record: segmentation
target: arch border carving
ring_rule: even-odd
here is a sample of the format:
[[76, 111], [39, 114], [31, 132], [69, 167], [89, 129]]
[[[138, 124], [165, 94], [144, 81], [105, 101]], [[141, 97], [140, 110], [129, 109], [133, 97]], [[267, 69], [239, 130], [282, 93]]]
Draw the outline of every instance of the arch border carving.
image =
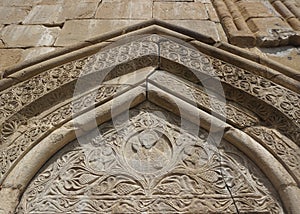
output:
[[[159, 96], [167, 102], [162, 104], [159, 99], [153, 97], [151, 89], [147, 98], [150, 102], [155, 101], [156, 105], [160, 104], [160, 107], [169, 109], [173, 104], [172, 100], [176, 100], [176, 104], [181, 106], [180, 108], [186, 109], [188, 113], [192, 112], [200, 114], [201, 122], [194, 119], [194, 115], [180, 115], [207, 130], [213, 125], [216, 131], [225, 127], [224, 139], [225, 139], [244, 153], [265, 173], [278, 192], [288, 212], [293, 213], [299, 209], [299, 204], [296, 202], [299, 195], [295, 194], [299, 190], [296, 183], [292, 177], [276, 158], [254, 139], [250, 137], [245, 133], [225, 123], [203, 111], [170, 94], [160, 94], [157, 90], [153, 96]], [[13, 196], [2, 207], [6, 210], [13, 210], [18, 204], [18, 199], [32, 178], [48, 159], [68, 143], [76, 138], [75, 130], [80, 130], [82, 134], [95, 128], [93, 122], [93, 118], [94, 112], [87, 112], [84, 114], [80, 115], [81, 119], [75, 121], [81, 121], [80, 124], [73, 121], [69, 121], [59, 128], [55, 130], [29, 151], [9, 174], [2, 185], [0, 193], [3, 196], [7, 194]], [[118, 103], [116, 112], [120, 113], [127, 109], [128, 106], [133, 107], [147, 100], [145, 87], [139, 86], [131, 90], [116, 98], [114, 102]], [[98, 125], [110, 120], [111, 118], [110, 110], [113, 104], [113, 100], [108, 102], [96, 108], [96, 118]], [[131, 103], [130, 97], [135, 98]], [[272, 166], [276, 164], [277, 168]]]
[[[191, 48], [169, 39], [166, 35], [175, 35], [179, 38], [189, 40], [192, 36], [212, 44], [211, 39], [185, 31], [155, 20], [150, 22], [145, 22], [142, 29], [128, 33], [137, 35], [141, 40], [132, 41], [128, 38], [120, 45], [98, 52], [104, 45], [98, 42], [113, 35], [120, 36], [116, 33], [92, 40], [95, 44], [88, 48], [86, 43], [69, 49], [73, 52], [55, 59], [50, 58], [56, 54], [47, 56], [49, 61], [35, 64], [33, 62], [5, 71], [0, 82], [2, 101], [0, 112], [8, 120], [1, 120], [1, 136], [2, 148], [0, 162], [3, 176], [1, 180], [0, 196], [9, 194], [13, 196], [3, 206], [5, 210], [13, 211], [20, 196], [31, 179], [48, 159], [63, 146], [75, 138], [74, 130], [85, 132], [90, 130], [94, 127], [88, 116], [91, 106], [87, 105], [90, 96], [97, 95], [97, 125], [111, 119], [110, 106], [112, 101], [122, 103], [127, 105], [118, 105], [118, 113], [122, 112], [126, 106], [134, 106], [146, 99], [166, 109], [172, 109], [176, 114], [176, 109], [170, 100], [176, 100], [189, 112], [198, 112], [201, 116], [201, 124], [193, 119], [193, 115], [182, 115], [192, 122], [208, 130], [211, 125], [225, 129], [224, 138], [243, 152], [260, 167], [270, 180], [280, 195], [287, 212], [294, 213], [300, 209], [296, 202], [300, 196], [299, 166], [295, 165], [300, 158], [299, 145], [300, 112], [299, 93], [300, 89], [296, 79], [291, 78], [295, 74], [288, 69], [288, 77], [270, 68], [259, 65], [248, 59], [236, 57], [232, 64], [227, 63], [235, 55], [195, 40], [191, 44], [201, 52], [196, 52]], [[216, 111], [219, 118], [223, 117], [222, 109], [212, 109], [207, 100], [199, 83], [195, 80], [190, 71], [197, 71], [208, 85], [217, 79], [221, 81], [227, 94], [233, 95], [227, 101], [225, 113], [231, 115], [225, 123], [206, 112]], [[70, 102], [72, 91], [82, 68], [85, 73], [87, 82], [93, 81], [93, 74], [104, 71], [113, 67], [112, 71], [106, 82], [98, 89], [90, 88], [88, 92], [77, 99], [77, 109], [71, 109]], [[183, 89], [177, 91], [165, 82], [168, 78], [175, 82], [183, 79], [182, 84], [198, 93], [198, 102], [196, 107], [189, 104], [189, 98]], [[258, 111], [252, 111], [250, 104], [243, 103], [240, 96], [250, 97], [255, 101], [261, 102], [262, 106]], [[139, 77], [128, 84], [122, 86], [122, 75], [133, 71], [140, 73]], [[127, 56], [116, 63], [107, 61], [115, 58], [106, 57], [116, 55], [116, 49], [118, 54], [123, 51]], [[74, 123], [70, 115], [76, 110], [78, 117], [84, 118], [82, 124]], [[278, 140], [279, 147], [273, 144], [267, 136], [269, 134]], [[146, 32], [161, 34], [145, 37], [138, 35]], [[54, 100], [50, 106], [43, 104], [46, 99]], [[131, 104], [127, 103], [129, 95], [136, 98]], [[135, 25], [125, 32], [137, 29], [139, 25]], [[54, 84], [49, 89], [45, 89], [48, 83]], [[159, 24], [162, 26], [151, 26], [151, 23]], [[94, 67], [88, 67], [91, 60]], [[159, 77], [164, 71], [157, 71], [164, 70], [166, 75]], [[279, 167], [271, 167], [274, 162]], [[282, 146], [287, 149], [282, 153]], [[10, 108], [6, 108], [8, 104], [12, 104]], [[170, 29], [178, 30], [171, 33]], [[35, 108], [38, 103], [39, 111]], [[27, 96], [28, 103], [24, 102]], [[134, 49], [137, 44], [139, 49]], [[239, 53], [238, 47], [235, 51]], [[248, 65], [250, 69], [245, 69]], [[130, 52], [133, 47], [134, 51]]]

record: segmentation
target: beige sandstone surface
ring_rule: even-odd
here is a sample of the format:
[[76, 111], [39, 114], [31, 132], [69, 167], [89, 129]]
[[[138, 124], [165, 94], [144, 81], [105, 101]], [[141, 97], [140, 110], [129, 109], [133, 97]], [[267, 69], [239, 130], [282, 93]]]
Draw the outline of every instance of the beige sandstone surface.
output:
[[[15, 0], [11, 1], [1, 0], [0, 5], [0, 47], [4, 50], [14, 48], [21, 48], [50, 47], [54, 50], [57, 46], [64, 47], [100, 34], [106, 32], [144, 20], [156, 18], [194, 30], [198, 32], [202, 31], [206, 35], [210, 35], [217, 41], [235, 41], [239, 41], [243, 46], [250, 34], [257, 37], [257, 45], [270, 46], [287, 46], [292, 37], [295, 44], [299, 43], [298, 31], [299, 27], [299, 3], [291, 1], [271, 1], [263, 0], [247, 1], [239, 1], [233, 6], [234, 0], [219, 1], [201, 0], [180, 1], [146, 0], [134, 0], [126, 1], [116, 0], [110, 1], [102, 0], [79, 0], [73, 1], [65, 0], [55, 1], [47, 0], [27, 1]], [[0, 66], [2, 70], [19, 61], [17, 56], [11, 61], [9, 53], [6, 60], [2, 55]], [[292, 64], [293, 68], [299, 68], [297, 60], [291, 63], [285, 60], [280, 60], [286, 65]], [[22, 59], [28, 59], [27, 52], [23, 52]], [[253, 45], [253, 40], [249, 41], [248, 45]], [[227, 38], [224, 37], [224, 30], [227, 34]], [[228, 25], [231, 21], [235, 26]], [[21, 38], [13, 34], [22, 35]]]
[[300, 8], [299, 0], [0, 0], [0, 214], [13, 213], [163, 213], [286, 213], [297, 214], [300, 209]]

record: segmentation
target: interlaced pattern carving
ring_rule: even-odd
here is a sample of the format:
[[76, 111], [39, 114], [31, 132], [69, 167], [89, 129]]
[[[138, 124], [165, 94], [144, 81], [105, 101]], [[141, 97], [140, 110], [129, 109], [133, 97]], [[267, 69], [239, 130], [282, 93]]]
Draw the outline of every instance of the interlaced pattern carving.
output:
[[251, 127], [246, 129], [246, 133], [247, 133], [262, 144], [263, 145], [276, 157], [280, 160], [282, 164], [286, 166], [289, 170], [291, 174], [293, 174], [296, 178], [300, 179], [300, 152], [299, 147], [296, 146], [288, 142], [280, 137], [280, 135], [273, 130], [265, 128], [266, 127]]
[[[33, 107], [36, 101], [47, 94], [54, 94], [52, 98], [56, 97], [54, 90], [58, 90], [64, 85], [76, 80], [79, 76], [81, 71], [91, 74], [102, 69], [115, 67], [109, 78], [124, 74], [137, 68], [150, 65], [156, 65], [157, 61], [157, 57], [150, 56], [158, 56], [158, 47], [160, 47], [161, 67], [172, 68], [166, 70], [176, 72], [176, 67], [174, 62], [180, 63], [191, 70], [196, 70], [213, 76], [217, 76], [225, 83], [246, 92], [275, 107], [279, 113], [275, 113], [271, 107], [257, 113], [267, 112], [264, 118], [270, 118], [277, 127], [281, 131], [296, 142], [299, 138], [299, 120], [300, 116], [299, 105], [300, 96], [263, 78], [252, 74], [244, 70], [186, 47], [173, 42], [165, 38], [154, 35], [146, 38], [115, 47], [83, 59], [73, 61], [46, 71], [8, 89], [4, 91], [0, 94], [0, 120], [3, 125], [0, 128], [0, 143], [3, 147], [9, 144], [12, 145], [0, 150], [0, 176], [4, 175], [8, 170], [13, 162], [28, 148], [52, 130], [56, 124], [61, 123], [69, 117], [72, 110], [69, 106], [63, 107], [42, 118], [33, 119], [32, 125], [28, 126], [28, 115], [33, 115], [38, 114]], [[236, 90], [230, 90], [237, 93], [244, 102], [251, 102]], [[182, 73], [190, 79], [191, 79], [190, 71]], [[20, 130], [22, 125], [27, 125], [28, 131]], [[166, 65], [165, 59], [173, 62]], [[205, 99], [201, 93], [199, 99], [203, 97], [203, 103], [205, 103]], [[254, 111], [256, 108], [250, 108], [249, 105], [244, 105]], [[105, 99], [112, 94], [108, 93], [107, 97], [100, 97]], [[236, 121], [241, 118], [237, 117], [232, 119]], [[251, 123], [249, 118], [245, 123]], [[181, 69], [177, 74], [182, 75]], [[288, 119], [281, 116], [284, 114]], [[9, 139], [17, 139], [12, 141]]]
[[[274, 124], [286, 127], [280, 131], [282, 131], [299, 145], [300, 129], [300, 95], [281, 86], [276, 84], [265, 78], [251, 73], [246, 70], [230, 64], [218, 59], [208, 56], [188, 47], [169, 40], [160, 43], [160, 46], [162, 61], [161, 67], [170, 72], [178, 74], [189, 80], [199, 82], [199, 78], [204, 83], [205, 81], [209, 81], [209, 77], [213, 76], [221, 81], [228, 88], [228, 92], [226, 99], [235, 99], [236, 95], [241, 96], [239, 100], [243, 104], [247, 103], [245, 107], [252, 105], [251, 111], [256, 111], [255, 107], [260, 108], [260, 106], [255, 106], [257, 100], [263, 102], [263, 106], [267, 106], [270, 110], [267, 117], [263, 118], [271, 118], [273, 123]], [[252, 95], [249, 97], [255, 97], [255, 99], [249, 102], [249, 99], [243, 94]], [[271, 114], [275, 110], [280, 114]], [[211, 79], [212, 83], [216, 80]], [[215, 87], [213, 83], [211, 87]], [[177, 64], [170, 62], [176, 62]], [[261, 111], [257, 113], [263, 113]]]
[[98, 103], [113, 97], [118, 91], [122, 86], [116, 85], [105, 85], [90, 93], [86, 95], [64, 105], [42, 118], [34, 120], [25, 132], [21, 134], [17, 138], [14, 142], [1, 150], [0, 155], [0, 177], [4, 175], [8, 170], [11, 165], [15, 162], [26, 149], [32, 145], [39, 139], [50, 131], [56, 126], [71, 119], [72, 115], [83, 111], [88, 108], [93, 104], [92, 99], [96, 103]]
[[223, 82], [231, 85], [258, 98], [275, 107], [285, 114], [289, 118], [293, 120], [300, 127], [300, 102], [299, 104], [300, 97], [299, 95], [258, 75], [255, 75], [245, 70], [233, 65], [224, 62], [218, 59], [202, 54], [195, 50], [171, 41], [166, 41], [160, 44], [161, 52], [161, 56], [171, 61], [180, 63], [181, 64], [196, 71], [200, 71], [211, 76], [216, 76]]
[[[0, 174], [4, 175], [8, 169], [17, 159], [26, 148], [35, 143], [39, 139], [50, 131], [56, 126], [72, 118], [72, 113], [78, 113], [93, 105], [93, 100], [97, 103], [104, 101], [114, 96], [124, 86], [114, 85], [102, 85], [98, 90], [94, 90], [74, 102], [63, 105], [47, 115], [39, 117], [27, 124], [29, 128], [18, 136], [13, 135], [9, 140], [12, 144], [6, 144], [6, 147], [0, 155], [1, 165], [2, 170], [1, 170]], [[259, 121], [257, 119], [241, 111], [237, 108], [229, 104], [226, 107], [226, 117], [228, 121], [233, 121], [237, 126], [241, 127], [253, 125]], [[162, 85], [168, 85], [171, 87], [178, 87], [183, 84], [187, 87], [191, 87], [184, 82], [176, 78], [169, 75], [162, 74], [162, 71], [156, 71], [155, 79], [152, 75], [151, 79]], [[223, 104], [215, 105], [219, 109], [211, 109], [209, 97], [202, 90], [196, 89], [194, 94], [198, 104], [203, 106], [210, 111], [223, 111], [220, 107]], [[7, 134], [13, 134], [13, 128], [10, 133]], [[180, 92], [179, 87], [176, 92]], [[217, 104], [218, 100], [213, 100]], [[170, 84], [170, 80], [174, 85]], [[11, 138], [15, 136], [15, 139]]]
[[[158, 48], [156, 44], [150, 41], [151, 37], [149, 39], [144, 39], [140, 41], [131, 42], [124, 45], [106, 50], [85, 58], [73, 61], [49, 70], [31, 78], [4, 91], [0, 95], [0, 123], [2, 124], [10, 116], [19, 111], [27, 105], [35, 101], [39, 98], [75, 80], [84, 75], [93, 73], [106, 69], [113, 69], [106, 78], [112, 78], [123, 74], [127, 71], [133, 71], [141, 67], [152, 65], [155, 61], [150, 55], [158, 55]], [[5, 141], [6, 134], [5, 127], [1, 126], [0, 137], [1, 142]], [[15, 121], [14, 127], [21, 123], [19, 121]], [[135, 59], [138, 59], [131, 63], [129, 62]], [[91, 76], [89, 80], [93, 80], [93, 76]], [[121, 65], [126, 62], [128, 64]], [[95, 79], [99, 81], [99, 77]]]
[[[224, 141], [219, 149], [214, 147], [206, 132], [201, 130], [197, 136], [179, 127], [180, 119], [158, 108], [151, 106], [141, 106], [135, 110], [131, 111], [129, 121], [125, 121], [122, 116], [114, 120], [114, 125], [110, 122], [102, 125], [96, 130], [81, 139], [85, 146], [80, 146], [77, 141], [72, 142], [55, 156], [38, 174], [32, 181], [24, 194], [18, 207], [18, 213], [71, 213], [75, 212], [96, 213], [116, 212], [120, 213], [137, 212], [175, 212], [179, 213], [190, 212], [236, 213], [235, 201], [240, 212], [275, 213], [283, 213], [280, 203], [271, 186], [261, 172], [240, 152]], [[231, 196], [227, 188], [231, 189]]]
[[[159, 71], [161, 72], [156, 72], [152, 75], [151, 75], [150, 79], [153, 84], [158, 84], [158, 86], [170, 91], [196, 105], [207, 111], [217, 113], [221, 118], [225, 118], [230, 123], [240, 128], [244, 128], [250, 126], [252, 126], [259, 123], [259, 120], [254, 116], [240, 109], [229, 103], [224, 103], [219, 101], [218, 97], [211, 94], [209, 95], [198, 87], [194, 86], [189, 82], [188, 83], [176, 77], [165, 72]], [[225, 107], [225, 109], [222, 108]]]

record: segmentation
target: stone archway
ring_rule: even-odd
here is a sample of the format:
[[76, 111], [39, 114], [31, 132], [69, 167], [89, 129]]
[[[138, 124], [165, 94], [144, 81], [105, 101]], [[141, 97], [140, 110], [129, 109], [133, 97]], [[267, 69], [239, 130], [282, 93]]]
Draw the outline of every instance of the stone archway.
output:
[[[257, 65], [246, 59], [240, 59], [216, 48], [201, 43], [194, 47], [201, 49], [204, 53], [164, 36], [152, 35], [127, 41], [98, 53], [99, 45], [90, 48], [84, 53], [70, 53], [68, 60], [74, 61], [61, 63], [66, 57], [59, 57], [53, 62], [44, 62], [44, 70], [28, 69], [24, 81], [3, 91], [0, 95], [7, 103], [1, 111], [4, 124], [1, 128], [2, 150], [1, 195], [12, 195], [3, 206], [6, 211], [13, 211], [19, 203], [18, 198], [25, 192], [19, 208], [27, 209], [28, 199], [31, 189], [46, 169], [36, 173], [48, 159], [76, 137], [74, 131], [82, 135], [87, 133], [98, 125], [107, 124], [112, 117], [110, 110], [114, 102], [118, 103], [117, 114], [141, 104], [145, 100], [178, 116], [209, 131], [212, 125], [216, 133], [221, 129], [225, 130], [223, 144], [216, 154], [219, 159], [216, 166], [222, 165], [221, 157], [231, 165], [233, 159], [225, 155], [227, 147], [237, 152], [242, 158], [245, 169], [250, 170], [246, 165], [253, 165], [250, 160], [255, 162], [257, 170], [261, 169], [265, 175], [258, 173], [258, 179], [266, 180], [266, 188], [272, 192], [256, 195], [264, 205], [253, 211], [262, 212], [271, 207], [291, 213], [295, 212], [299, 206], [296, 202], [299, 195], [299, 167], [297, 163], [299, 159], [299, 123], [298, 119], [299, 107], [295, 100], [299, 99], [298, 90], [292, 79], [285, 78], [284, 85], [289, 85], [289, 89], [279, 84], [277, 79], [269, 80], [268, 76], [277, 72]], [[245, 177], [238, 166], [232, 168], [232, 172], [227, 179], [220, 166], [218, 177], [223, 181], [223, 186], [231, 203], [223, 206], [219, 204], [205, 206], [206, 200], [202, 201], [204, 211], [233, 211], [237, 209], [248, 211], [254, 208], [241, 197], [241, 192], [234, 192], [227, 180], [235, 173]], [[88, 88], [74, 100], [73, 95], [74, 87], [82, 69], [85, 75], [83, 79], [86, 83], [97, 83], [97, 73], [110, 71], [103, 84], [94, 88]], [[213, 81], [221, 81], [228, 103], [218, 103], [218, 94], [214, 92], [216, 107], [211, 106], [201, 84], [205, 86], [213, 85]], [[171, 155], [171, 138], [162, 131], [154, 129], [151, 135], [165, 136], [162, 145]], [[90, 100], [96, 99], [96, 114], [91, 114]], [[246, 187], [252, 189], [253, 196], [259, 193], [257, 183]], [[101, 178], [90, 174], [85, 177], [87, 183]], [[197, 98], [191, 101], [187, 91], [193, 91]], [[121, 189], [134, 188], [136, 184], [128, 185], [128, 181]], [[192, 72], [198, 73], [201, 79], [200, 85]], [[238, 66], [228, 63], [230, 55]], [[224, 105], [227, 123], [224, 122], [224, 112], [219, 107]], [[203, 146], [199, 145], [199, 154], [205, 153]], [[178, 105], [182, 105], [183, 112], [178, 112]], [[54, 159], [54, 164], [60, 158], [58, 153]], [[250, 107], [254, 101], [257, 105], [255, 109]], [[263, 77], [257, 74], [266, 69]], [[285, 208], [280, 207], [281, 202], [276, 196], [279, 196]], [[200, 115], [201, 124], [194, 114]], [[138, 134], [133, 139], [141, 141]], [[26, 69], [18, 73], [24, 76]], [[214, 116], [210, 116], [207, 112], [215, 112]], [[74, 120], [74, 115], [83, 120]], [[150, 163], [151, 172], [155, 169]], [[275, 138], [276, 144], [269, 140]], [[207, 90], [216, 91], [208, 86]], [[133, 100], [127, 100], [130, 94]], [[210, 170], [210, 176], [216, 175]], [[148, 147], [140, 143], [144, 149]], [[146, 133], [140, 130], [136, 133]], [[236, 150], [233, 145], [241, 151]]]

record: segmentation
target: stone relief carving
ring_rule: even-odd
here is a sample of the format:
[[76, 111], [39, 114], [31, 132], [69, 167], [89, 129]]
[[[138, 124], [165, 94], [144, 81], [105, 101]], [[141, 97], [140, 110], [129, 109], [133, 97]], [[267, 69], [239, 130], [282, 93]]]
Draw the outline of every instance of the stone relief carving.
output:
[[[217, 113], [220, 117], [225, 118], [230, 123], [240, 128], [244, 128], [250, 126], [260, 123], [259, 122], [255, 115], [251, 114], [244, 109], [240, 109], [237, 107], [229, 103], [223, 104], [216, 95], [215, 98], [212, 94], [208, 95], [203, 89], [194, 85], [190, 82], [184, 81], [174, 76], [162, 71], [159, 71], [154, 73], [149, 77], [149, 81], [152, 83], [181, 97], [209, 112], [213, 112]], [[225, 106], [225, 109], [222, 107]]]
[[[265, 78], [253, 74], [245, 70], [215, 58], [200, 54], [194, 50], [169, 40], [161, 43], [161, 57], [163, 58], [161, 61], [161, 67], [167, 71], [178, 74], [179, 72], [185, 79], [196, 80], [191, 71], [191, 70], [201, 72], [208, 75], [201, 77], [209, 80], [209, 75], [217, 77], [224, 85], [224, 90], [229, 92], [226, 97], [228, 99], [234, 98], [231, 95], [237, 94], [242, 97], [239, 101], [244, 104], [249, 99], [244, 96], [246, 95], [258, 98], [254, 103], [261, 101], [263, 101], [263, 107], [274, 108], [270, 112], [278, 110], [278, 114], [272, 114], [271, 118], [276, 120], [277, 125], [279, 121], [285, 128], [290, 127], [288, 135], [290, 137], [298, 144], [300, 125], [300, 103], [297, 101], [300, 100], [300, 95], [270, 81]], [[260, 106], [252, 106], [251, 110], [255, 111]]]
[[[299, 125], [299, 102], [295, 102], [300, 99], [299, 95], [262, 77], [253, 74], [245, 70], [215, 58], [206, 56], [199, 56], [199, 54], [192, 49], [171, 41], [166, 41], [160, 44], [162, 52], [161, 56], [173, 62], [177, 62], [191, 69], [203, 72], [205, 74], [216, 76], [223, 82], [252, 95], [271, 105], [275, 106], [289, 118], [295, 121]], [[168, 65], [162, 66], [168, 68]]]
[[[93, 81], [93, 72], [108, 68], [115, 67], [107, 78], [112, 78], [130, 71], [134, 70], [138, 67], [150, 65], [156, 65], [157, 58], [143, 57], [150, 55], [158, 55], [158, 47], [160, 45], [162, 61], [161, 67], [166, 67], [168, 71], [175, 72], [179, 69], [172, 63], [164, 63], [163, 57], [171, 61], [180, 63], [188, 68], [203, 72], [206, 76], [210, 75], [214, 76], [217, 74], [222, 81], [229, 84], [250, 94], [277, 108], [289, 118], [294, 120], [299, 128], [299, 118], [300, 113], [299, 104], [297, 101], [300, 97], [296, 94], [261, 77], [256, 76], [244, 70], [216, 59], [184, 46], [171, 41], [165, 38], [153, 35], [149, 37], [101, 52], [84, 59], [77, 60], [44, 72], [24, 82], [10, 88], [1, 93], [0, 114], [0, 120], [3, 125], [0, 131], [0, 135], [7, 135], [6, 127], [11, 127], [11, 124], [5, 125], [4, 120], [19, 111], [30, 103], [62, 86], [67, 84], [77, 79], [81, 71], [91, 74], [89, 80]], [[188, 71], [179, 70], [178, 73], [188, 79], [196, 78]], [[12, 117], [7, 123], [13, 123], [13, 127], [17, 127], [23, 121], [16, 120]], [[297, 139], [294, 135], [293, 140]]]
[[297, 144], [299, 145], [299, 141], [298, 140], [300, 136], [299, 128], [286, 117], [281, 115], [281, 112], [267, 105], [262, 101], [256, 100], [244, 93], [239, 91], [234, 91], [230, 89], [232, 88], [224, 86], [224, 90], [227, 98], [232, 101], [238, 103], [243, 106], [249, 109], [250, 109], [260, 117], [262, 121], [264, 121], [262, 124], [270, 128], [274, 128], [281, 132], [284, 135], [288, 137], [292, 140]]
[[260, 171], [239, 151], [224, 141], [219, 149], [211, 144], [212, 139], [207, 138], [207, 134], [202, 128], [197, 136], [179, 127], [180, 119], [171, 114], [153, 105], [145, 104], [131, 111], [129, 121], [124, 121], [121, 115], [119, 122], [114, 122], [115, 128], [111, 122], [99, 126], [100, 136], [96, 130], [79, 140], [86, 143], [83, 147], [76, 141], [72, 142], [56, 155], [34, 178], [24, 194], [18, 208], [18, 213], [34, 213], [83, 212], [87, 213], [104, 212], [117, 212], [121, 213], [136, 212], [193, 212], [236, 213], [238, 208], [240, 212], [254, 212], [283, 213], [282, 207], [272, 187]]
[[[152, 37], [147, 37], [138, 41], [128, 43], [119, 47], [112, 48], [82, 59], [76, 60], [46, 71], [2, 92], [0, 96], [0, 122], [2, 125], [4, 121], [12, 115], [19, 111], [27, 105], [33, 102], [47, 94], [54, 91], [54, 90], [72, 82], [82, 75], [105, 69], [111, 68], [112, 70], [106, 78], [109, 79], [123, 74], [129, 71], [133, 71], [141, 67], [144, 67], [158, 63], [154, 62], [157, 57], [152, 58], [151, 55], [158, 56], [157, 45], [151, 41]], [[92, 74], [90, 77], [86, 77], [86, 80], [91, 82], [92, 84], [93, 78]]]
[[[232, 85], [239, 90], [226, 90], [238, 94], [237, 101], [255, 112], [261, 117], [266, 120], [273, 120], [272, 124], [276, 125], [276, 128], [296, 142], [299, 138], [299, 120], [300, 116], [299, 103], [300, 96], [263, 78], [252, 74], [244, 70], [171, 41], [163, 37], [153, 35], [140, 40], [128, 43], [91, 56], [83, 59], [73, 61], [46, 71], [27, 80], [2, 92], [0, 102], [0, 120], [3, 125], [0, 128], [0, 139], [1, 145], [0, 157], [1, 177], [5, 174], [11, 166], [22, 154], [27, 149], [52, 130], [57, 125], [64, 122], [70, 118], [72, 111], [69, 104], [59, 107], [56, 111], [42, 117], [38, 117], [34, 119], [29, 118], [40, 113], [37, 109], [43, 109], [48, 107], [36, 105], [43, 96], [53, 96], [54, 101], [63, 91], [62, 86], [70, 84], [78, 78], [81, 69], [87, 74], [91, 75], [87, 80], [93, 80], [93, 73], [99, 70], [109, 68], [116, 66], [107, 78], [109, 79], [144, 66], [150, 65], [154, 65], [158, 59], [158, 47], [160, 47], [161, 67], [180, 76], [182, 76], [186, 79], [193, 80], [190, 70], [197, 70], [207, 76], [217, 74], [221, 81], [228, 85]], [[258, 120], [245, 113], [241, 116], [242, 111], [228, 104], [226, 110], [230, 120], [239, 127], [242, 127], [254, 124]], [[114, 94], [118, 90], [118, 86], [107, 86], [100, 89], [97, 102], [103, 101]], [[253, 102], [240, 92], [239, 89], [264, 101], [261, 105], [264, 109], [259, 111], [261, 106], [249, 107]], [[205, 108], [209, 108], [204, 94], [199, 91], [199, 100]], [[79, 110], [88, 107], [83, 99], [78, 106]], [[181, 63], [186, 72], [178, 69], [177, 63]], [[268, 105], [274, 106], [278, 109], [277, 112]], [[236, 96], [229, 96], [227, 97], [234, 100]], [[22, 126], [27, 126], [25, 131]], [[167, 58], [169, 63], [165, 63]], [[266, 112], [265, 116], [261, 115]], [[281, 115], [285, 114], [286, 118]], [[290, 122], [290, 118], [294, 123]], [[57, 92], [54, 90], [61, 90]]]
[[[86, 109], [90, 107], [92, 103], [89, 100], [94, 99], [96, 104], [97, 103], [113, 97], [120, 89], [122, 87], [119, 85], [104, 85], [98, 89], [91, 92], [83, 97], [81, 97], [74, 101], [74, 103], [68, 102], [42, 118], [38, 118], [34, 120], [32, 120], [30, 125], [27, 130], [26, 130], [18, 136], [14, 140], [10, 139], [10, 141], [4, 141], [2, 138], [2, 150], [0, 153], [0, 173], [1, 177], [7, 172], [9, 168], [24, 151], [31, 146], [35, 144], [35, 142], [41, 138], [50, 131], [56, 126], [71, 119], [73, 113], [81, 112]], [[7, 134], [13, 133], [15, 127], [13, 126], [9, 131], [7, 128]], [[5, 145], [4, 142], [8, 142]]]
[[79, 60], [73, 61], [49, 70], [38, 75], [33, 77], [30, 79], [10, 88], [6, 90], [1, 93], [1, 107], [0, 111], [1, 123], [7, 118], [15, 112], [16, 112], [26, 105], [59, 87], [78, 78], [82, 69], [85, 64], [87, 59], [85, 58]]
[[250, 127], [246, 129], [246, 133], [247, 133], [262, 144], [263, 145], [276, 157], [280, 160], [282, 164], [286, 166], [289, 170], [291, 174], [293, 174], [295, 178], [297, 178], [298, 181], [300, 177], [300, 152], [299, 147], [296, 146], [290, 142], [280, 137], [279, 133], [276, 133], [276, 131], [262, 127]]
[[[95, 99], [95, 103], [103, 101], [114, 96], [119, 91], [123, 88], [119, 85], [110, 85], [101, 86], [98, 90], [94, 90], [80, 98], [72, 104], [71, 102], [63, 105], [47, 115], [42, 117], [39, 117], [29, 122], [25, 120], [29, 128], [21, 133], [17, 132], [19, 135], [13, 134], [16, 128], [14, 129], [5, 129], [7, 135], [3, 135], [2, 146], [6, 146], [0, 155], [1, 170], [0, 174], [4, 175], [10, 167], [24, 151], [32, 145], [55, 127], [68, 120], [72, 117], [72, 113], [76, 112], [80, 112], [87, 108], [92, 104], [91, 99]], [[226, 117], [229, 121], [233, 120], [235, 124], [240, 127], [244, 127], [247, 125], [253, 125], [259, 121], [257, 119], [241, 111], [237, 108], [227, 104], [226, 113]], [[157, 71], [154, 76], [151, 77], [152, 81], [155, 81], [159, 84], [172, 86], [169, 84], [164, 81], [171, 81], [179, 87], [182, 83], [187, 87], [192, 87], [175, 77], [163, 75], [161, 71]], [[193, 88], [196, 93], [194, 98], [197, 99], [197, 103], [204, 106], [207, 110], [211, 111], [212, 109], [209, 102], [209, 97], [203, 92], [197, 89]], [[179, 88], [173, 91], [180, 92]], [[217, 111], [223, 111], [219, 107]], [[10, 138], [5, 138], [6, 136], [10, 136]], [[217, 100], [213, 101], [217, 103]], [[8, 121], [7, 124], [11, 124]]]

